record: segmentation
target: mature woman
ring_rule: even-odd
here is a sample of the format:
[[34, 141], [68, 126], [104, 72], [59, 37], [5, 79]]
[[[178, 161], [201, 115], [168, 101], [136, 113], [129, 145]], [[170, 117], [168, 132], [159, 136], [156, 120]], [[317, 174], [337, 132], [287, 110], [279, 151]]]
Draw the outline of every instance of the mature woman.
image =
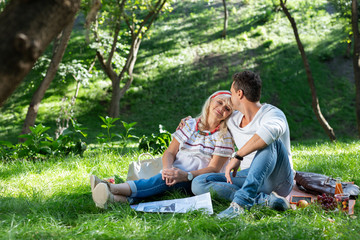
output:
[[216, 91], [206, 100], [201, 113], [196, 119], [190, 119], [185, 122], [185, 126], [181, 129], [177, 130], [173, 135], [173, 139], [168, 148], [164, 153], [162, 159], [163, 167], [160, 173], [148, 179], [141, 179], [119, 184], [109, 184], [92, 175], [90, 179], [93, 199], [97, 207], [106, 208], [108, 203], [133, 201], [142, 199], [162, 193], [169, 190], [183, 188], [191, 193], [191, 182], [194, 177], [206, 173], [224, 172], [225, 166], [234, 151], [232, 138], [227, 128], [226, 121], [232, 112], [232, 108], [230, 100], [231, 96], [230, 91]]

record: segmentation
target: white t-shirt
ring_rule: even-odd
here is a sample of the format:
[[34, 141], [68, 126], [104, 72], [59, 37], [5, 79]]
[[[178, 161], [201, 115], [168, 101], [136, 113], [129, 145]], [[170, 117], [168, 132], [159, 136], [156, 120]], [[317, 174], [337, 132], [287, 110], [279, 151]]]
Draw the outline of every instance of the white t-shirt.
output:
[[[288, 152], [289, 159], [291, 167], [293, 167], [292, 162], [290, 143], [290, 133], [288, 125], [285, 114], [281, 110], [274, 106], [269, 104], [263, 104], [252, 120], [249, 124], [242, 128], [240, 126], [243, 117], [242, 113], [238, 111], [234, 111], [230, 117], [227, 123], [229, 129], [232, 135], [236, 145], [238, 149], [241, 149], [255, 133], [268, 145], [275, 141], [275, 140], [280, 139], [286, 148]], [[252, 161], [256, 153], [255, 151], [244, 157], [244, 159], [241, 163], [241, 169], [245, 169], [250, 167]]]
[[[196, 119], [190, 119], [185, 122], [185, 126], [181, 129], [177, 130], [172, 136], [180, 143], [179, 150], [174, 161], [173, 166], [182, 170], [187, 171], [193, 171], [201, 169], [207, 167], [210, 162], [212, 155], [216, 155], [224, 157], [230, 157], [234, 150], [233, 146], [234, 146], [231, 134], [228, 132], [222, 137], [219, 136], [219, 130], [213, 134], [207, 135], [206, 136], [201, 134], [195, 130], [196, 123]], [[221, 172], [224, 172], [226, 164], [230, 161], [228, 160], [224, 165]]]

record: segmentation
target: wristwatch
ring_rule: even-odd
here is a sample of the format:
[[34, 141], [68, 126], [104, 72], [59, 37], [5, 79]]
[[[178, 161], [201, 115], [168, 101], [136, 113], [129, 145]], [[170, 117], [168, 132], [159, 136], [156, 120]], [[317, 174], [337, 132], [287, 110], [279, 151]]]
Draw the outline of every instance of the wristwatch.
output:
[[190, 172], [186, 173], [188, 174], [187, 177], [188, 180], [191, 181], [193, 180], [193, 174]]
[[240, 161], [244, 160], [243, 159], [243, 157], [241, 157], [241, 156], [236, 153], [238, 152], [233, 152], [231, 156], [231, 158], [235, 158], [239, 160]]

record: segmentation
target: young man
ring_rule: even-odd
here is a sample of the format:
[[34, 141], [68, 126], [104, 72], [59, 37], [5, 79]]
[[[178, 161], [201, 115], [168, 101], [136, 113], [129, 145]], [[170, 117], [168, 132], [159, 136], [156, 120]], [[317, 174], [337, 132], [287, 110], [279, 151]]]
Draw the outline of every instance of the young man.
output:
[[[260, 101], [262, 83], [260, 77], [256, 74], [250, 71], [244, 71], [233, 76], [233, 82], [231, 88], [231, 100], [235, 111], [228, 121], [228, 127], [239, 151], [233, 153], [231, 161], [226, 167], [225, 174], [211, 173], [199, 176], [194, 179], [192, 185], [192, 192], [197, 195], [207, 192], [211, 190], [216, 192], [219, 196], [232, 201], [229, 208], [219, 214], [218, 218], [233, 218], [244, 212], [244, 209], [249, 209], [255, 204], [262, 204], [267, 205], [277, 210], [285, 210], [289, 208], [289, 203], [284, 197], [290, 193], [293, 186], [293, 173], [291, 160], [289, 127], [284, 113], [279, 109], [269, 104], [261, 104]], [[237, 172], [243, 160], [250, 167]]]

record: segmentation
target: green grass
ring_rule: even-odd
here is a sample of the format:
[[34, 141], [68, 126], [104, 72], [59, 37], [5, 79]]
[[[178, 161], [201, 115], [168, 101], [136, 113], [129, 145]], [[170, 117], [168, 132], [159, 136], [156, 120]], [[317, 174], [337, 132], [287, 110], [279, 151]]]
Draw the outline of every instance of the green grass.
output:
[[[359, 158], [360, 146], [357, 140], [355, 112], [355, 88], [350, 75], [344, 70], [352, 61], [343, 57], [346, 51], [344, 21], [336, 12], [330, 13], [328, 0], [300, 0], [288, 1], [289, 8], [298, 25], [299, 33], [309, 60], [323, 114], [333, 128], [339, 140], [336, 144], [329, 143], [311, 108], [311, 96], [304, 69], [289, 22], [281, 11], [276, 11], [271, 0], [255, 1], [244, 1], [228, 0], [229, 25], [226, 39], [220, 38], [222, 30], [222, 1], [193, 1], [188, 0], [174, 2], [174, 11], [166, 16], [161, 16], [154, 24], [150, 38], [143, 40], [134, 72], [134, 82], [120, 103], [120, 119], [129, 122], [136, 122], [134, 134], [139, 136], [158, 132], [158, 127], [161, 123], [168, 131], [173, 132], [181, 118], [199, 113], [206, 96], [219, 89], [229, 89], [232, 75], [246, 68], [259, 72], [263, 81], [262, 101], [276, 105], [286, 113], [290, 128], [295, 169], [342, 177], [344, 181], [352, 180], [359, 185], [360, 181]], [[51, 158], [45, 161], [26, 161], [0, 162], [0, 239], [224, 239], [360, 239], [359, 204], [355, 205], [355, 216], [350, 216], [325, 212], [314, 206], [305, 209], [280, 213], [267, 209], [255, 209], [236, 220], [220, 220], [199, 212], [184, 214], [152, 214], [135, 212], [127, 205], [117, 205], [107, 210], [97, 209], [92, 201], [88, 179], [90, 174], [106, 177], [116, 175], [125, 178], [128, 166], [139, 154], [134, 143], [129, 149], [102, 148], [95, 144], [97, 135], [103, 131], [99, 115], [105, 116], [111, 95], [110, 83], [96, 63], [89, 85], [81, 87], [74, 111], [75, 117], [85, 128], [89, 135], [86, 141], [91, 146], [82, 157]], [[0, 140], [6, 140], [16, 143], [32, 96], [42, 78], [41, 74], [46, 68], [34, 69], [2, 108], [0, 114]], [[61, 99], [66, 95], [69, 99], [74, 93], [74, 79], [57, 76], [47, 92], [41, 105], [36, 123], [51, 127], [49, 134], [55, 131], [55, 122], [62, 104]], [[93, 60], [95, 53], [85, 42], [84, 32], [80, 21], [74, 31], [63, 61], [68, 62], [75, 58], [88, 64]], [[213, 198], [213, 205], [216, 213], [226, 208], [229, 203]], [[156, 199], [166, 199], [184, 197], [181, 193], [170, 193]], [[113, 132], [123, 131], [118, 123]], [[342, 63], [334, 69], [334, 62]], [[50, 46], [46, 56], [52, 51]]]
[[[111, 151], [93, 149], [86, 152], [84, 158], [74, 157], [59, 159], [51, 159], [41, 162], [17, 161], [0, 164], [0, 239], [185, 239], [324, 239], [358, 239], [360, 235], [360, 224], [358, 220], [360, 211], [359, 202], [355, 206], [355, 214], [351, 216], [337, 213], [327, 213], [313, 205], [301, 210], [290, 210], [282, 213], [266, 208], [256, 207], [242, 217], [232, 220], [219, 220], [213, 215], [207, 215], [200, 212], [193, 212], [185, 214], [158, 214], [137, 212], [131, 209], [128, 204], [114, 205], [107, 210], [97, 209], [91, 198], [89, 175], [94, 174], [103, 177], [117, 175], [125, 179], [129, 163], [138, 157], [139, 152], [130, 149], [128, 153], [121, 154], [115, 150]], [[341, 176], [345, 182], [353, 179], [356, 183], [360, 183], [359, 156], [360, 147], [356, 142], [342, 141], [335, 144], [310, 142], [302, 143], [295, 142], [292, 149], [295, 169], [305, 171], [314, 171], [334, 176]], [[213, 197], [213, 206], [216, 214], [226, 208], [229, 203]], [[152, 200], [179, 198], [186, 196], [181, 193], [168, 193], [161, 197]]]
[[[154, 24], [150, 36], [142, 41], [134, 71], [134, 82], [120, 103], [120, 119], [129, 122], [137, 122], [134, 134], [140, 136], [157, 132], [160, 123], [169, 131], [173, 132], [181, 118], [188, 115], [196, 116], [200, 111], [205, 98], [217, 89], [230, 89], [231, 77], [235, 72], [250, 69], [260, 73], [263, 81], [262, 101], [276, 105], [286, 113], [290, 128], [292, 140], [328, 139], [311, 109], [311, 95], [301, 58], [289, 22], [282, 11], [277, 11], [272, 1], [248, 1], [243, 3], [233, 0], [227, 1], [229, 12], [229, 23], [226, 40], [220, 37], [222, 30], [222, 3], [218, 0], [209, 2], [203, 1], [178, 1], [173, 4], [174, 10], [169, 14], [160, 17]], [[345, 22], [338, 13], [329, 11], [329, 2], [324, 0], [309, 1], [288, 1], [288, 6], [297, 23], [300, 36], [306, 51], [314, 78], [321, 109], [323, 114], [339, 138], [356, 138], [355, 97], [355, 88], [347, 69], [351, 72], [351, 60], [343, 57], [347, 46], [344, 28]], [[88, 129], [88, 143], [95, 143], [97, 135], [102, 131], [99, 115], [106, 116], [111, 96], [111, 83], [102, 72], [100, 66], [96, 64], [89, 85], [81, 87], [74, 111], [76, 119]], [[39, 75], [47, 68], [41, 68], [33, 70], [0, 111], [0, 139], [15, 143], [20, 132], [31, 97], [43, 76]], [[59, 115], [63, 96], [71, 97], [74, 93], [74, 81], [71, 77], [63, 78], [57, 76], [47, 92], [41, 104], [36, 123], [51, 127], [51, 133], [56, 129], [55, 120]], [[74, 58], [88, 64], [94, 59], [95, 53], [86, 43], [81, 18], [74, 31], [63, 61], [69, 63]], [[331, 64], [336, 61], [343, 64], [336, 69]], [[119, 124], [114, 130], [121, 131]], [[52, 51], [50, 46], [46, 56]]]

